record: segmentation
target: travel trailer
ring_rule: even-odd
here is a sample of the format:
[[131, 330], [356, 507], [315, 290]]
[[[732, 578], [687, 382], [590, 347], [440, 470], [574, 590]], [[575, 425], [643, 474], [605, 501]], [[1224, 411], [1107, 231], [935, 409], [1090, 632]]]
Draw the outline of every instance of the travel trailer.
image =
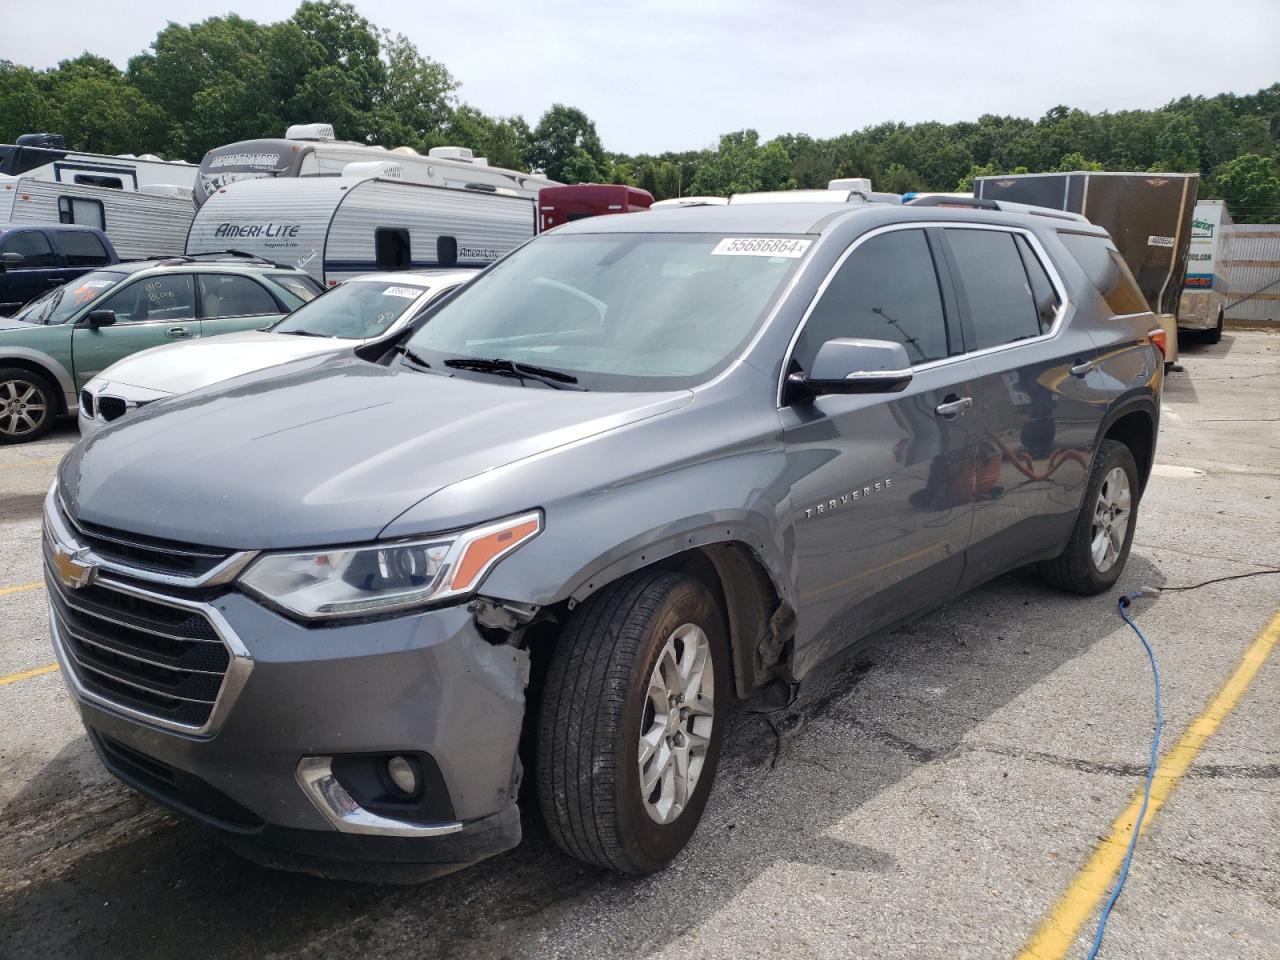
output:
[[195, 205], [200, 206], [219, 189], [239, 180], [269, 178], [302, 178], [339, 175], [353, 162], [390, 162], [399, 165], [403, 181], [437, 186], [481, 190], [510, 190], [523, 197], [534, 198], [543, 187], [560, 185], [540, 175], [490, 166], [485, 157], [475, 157], [470, 149], [446, 145], [430, 149], [426, 157], [407, 145], [392, 149], [336, 139], [332, 125], [320, 123], [290, 126], [283, 139], [259, 139], [228, 144], [209, 151], [201, 161], [194, 189]]
[[67, 151], [59, 135], [42, 134], [21, 136], [16, 144], [0, 146], [0, 225], [73, 224], [103, 229], [123, 260], [182, 254], [193, 212], [192, 189], [197, 167], [190, 163], [165, 161], [155, 156], [114, 156]]
[[609, 184], [576, 184], [543, 188], [539, 193], [540, 229], [544, 231], [568, 222], [593, 216], [636, 212], [649, 209], [653, 204], [653, 196], [648, 191], [634, 186]]
[[401, 180], [397, 163], [349, 165], [347, 175], [290, 179], [248, 179], [215, 189], [195, 215], [186, 243], [186, 253], [194, 254], [235, 249], [305, 270], [320, 283], [330, 286], [363, 273], [390, 270], [423, 270], [486, 266], [533, 236], [537, 228], [535, 200], [506, 191], [448, 188]]

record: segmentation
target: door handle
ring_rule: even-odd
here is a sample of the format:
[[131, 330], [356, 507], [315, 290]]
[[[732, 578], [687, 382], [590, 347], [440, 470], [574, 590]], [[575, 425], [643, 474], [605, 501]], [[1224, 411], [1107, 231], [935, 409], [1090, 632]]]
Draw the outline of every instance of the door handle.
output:
[[180, 326], [170, 327], [166, 334], [169, 338], [188, 338], [192, 336], [192, 334], [188, 328]]
[[1084, 377], [1096, 367], [1096, 361], [1092, 360], [1084, 361], [1077, 358], [1076, 363], [1070, 369], [1071, 375], [1080, 378]]
[[935, 413], [939, 416], [949, 420], [955, 419], [961, 415], [972, 405], [973, 401], [971, 397], [958, 397], [953, 394], [945, 398], [943, 402], [935, 407]]

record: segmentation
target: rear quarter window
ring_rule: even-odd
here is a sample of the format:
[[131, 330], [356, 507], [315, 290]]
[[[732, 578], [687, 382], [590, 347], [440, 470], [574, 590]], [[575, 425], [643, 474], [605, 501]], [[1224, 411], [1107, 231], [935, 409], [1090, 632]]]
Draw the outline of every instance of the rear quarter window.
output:
[[1114, 316], [1150, 312], [1150, 308], [1127, 265], [1109, 238], [1091, 235], [1060, 232], [1059, 236], [1067, 250], [1088, 276], [1102, 295]]

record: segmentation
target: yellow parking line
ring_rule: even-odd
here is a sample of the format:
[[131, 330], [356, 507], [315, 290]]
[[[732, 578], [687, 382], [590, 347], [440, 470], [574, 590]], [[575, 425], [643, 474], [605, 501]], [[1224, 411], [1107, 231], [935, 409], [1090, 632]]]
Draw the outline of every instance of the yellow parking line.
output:
[[11, 684], [23, 680], [39, 676], [59, 670], [59, 664], [53, 663], [6, 676], [0, 678], [0, 686]]
[[[1124, 812], [1115, 820], [1107, 837], [1101, 841], [1049, 915], [1018, 955], [1018, 960], [1059, 960], [1064, 957], [1082, 928], [1111, 887], [1121, 865], [1143, 798], [1143, 791], [1139, 789]], [[1158, 764], [1142, 829], [1146, 829], [1178, 783], [1187, 772], [1203, 745], [1235, 707], [1280, 639], [1280, 612], [1249, 646], [1233, 673], [1206, 708], [1193, 722], [1173, 748]]]
[[0, 465], [0, 470], [9, 469], [14, 469], [37, 465], [42, 465], [56, 463], [62, 459], [61, 455], [58, 456], [26, 460], [13, 463]]
[[0, 597], [37, 589], [42, 589], [45, 585], [43, 581], [34, 582], [4, 587], [0, 587]]

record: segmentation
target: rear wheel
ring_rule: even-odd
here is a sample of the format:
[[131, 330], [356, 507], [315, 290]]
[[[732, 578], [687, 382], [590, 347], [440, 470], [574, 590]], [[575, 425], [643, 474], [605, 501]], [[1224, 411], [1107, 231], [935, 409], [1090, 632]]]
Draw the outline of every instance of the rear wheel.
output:
[[691, 837], [705, 807], [719, 759], [728, 695], [729, 668], [724, 628], [718, 607], [708, 590], [696, 580], [672, 573], [647, 572], [624, 579], [601, 590], [576, 610], [560, 636], [549, 667], [539, 721], [537, 767], [539, 801], [550, 833], [561, 848], [576, 858], [626, 873], [641, 874], [659, 870], [677, 855]]
[[52, 428], [57, 412], [56, 393], [47, 380], [39, 375], [21, 368], [2, 368], [0, 372], [0, 444], [22, 443], [38, 439]]
[[1040, 569], [1048, 582], [1061, 589], [1085, 595], [1101, 593], [1110, 588], [1120, 576], [1129, 554], [1134, 533], [1138, 500], [1138, 474], [1135, 460], [1128, 446], [1113, 440], [1104, 440], [1098, 447], [1083, 505], [1067, 547], [1059, 557], [1041, 564]]

